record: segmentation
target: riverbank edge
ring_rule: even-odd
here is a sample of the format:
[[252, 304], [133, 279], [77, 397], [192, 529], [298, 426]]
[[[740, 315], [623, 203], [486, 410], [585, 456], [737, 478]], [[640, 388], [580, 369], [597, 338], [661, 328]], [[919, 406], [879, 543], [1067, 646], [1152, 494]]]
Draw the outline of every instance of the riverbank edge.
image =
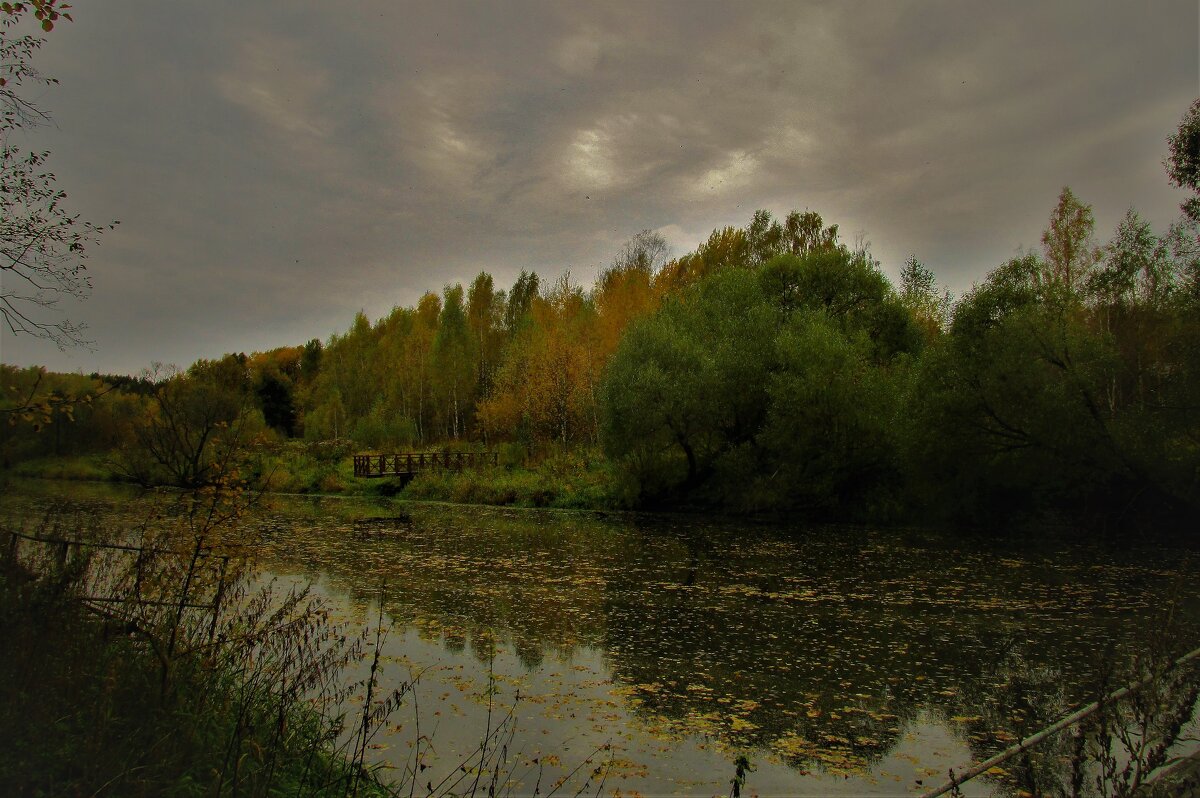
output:
[[[372, 496], [448, 501], [457, 504], [608, 511], [637, 509], [631, 497], [623, 493], [620, 476], [606, 459], [587, 454], [556, 454], [534, 464], [508, 463], [489, 469], [468, 469], [461, 472], [424, 473], [405, 486], [396, 478], [362, 479], [354, 475], [350, 458], [318, 458], [292, 451], [263, 451], [250, 453], [247, 480], [250, 488], [274, 494]], [[0, 472], [0, 477], [70, 481], [139, 484], [121, 472], [111, 456], [103, 455], [49, 457], [23, 461]]]
[[[378, 502], [388, 513], [407, 505], [458, 508], [472, 508], [518, 512], [545, 512], [616, 519], [643, 520], [654, 519], [688, 523], [731, 523], [751, 527], [788, 529], [793, 534], [801, 535], [814, 527], [881, 531], [896, 535], [923, 534], [936, 529], [953, 529], [956, 533], [969, 536], [993, 534], [988, 528], [934, 523], [891, 522], [819, 521], [799, 515], [778, 512], [747, 514], [724, 513], [707, 508], [679, 507], [566, 506], [550, 504], [502, 504], [453, 500], [437, 495], [419, 497], [400, 489], [378, 490], [377, 483], [396, 485], [396, 480], [360, 480], [359, 490], [332, 492], [265, 490], [255, 494], [264, 498]], [[169, 486], [144, 487], [130, 481], [86, 479], [59, 479], [51, 477], [17, 475], [0, 471], [0, 488], [7, 479], [14, 484], [68, 485], [73, 484], [101, 486], [184, 495], [187, 489]], [[1024, 539], [1049, 533], [1069, 539], [1079, 535], [1094, 535], [1072, 524], [1042, 520], [1008, 528], [1005, 535], [1017, 546]]]
[[[512, 461], [493, 468], [421, 473], [405, 486], [398, 478], [356, 478], [350, 457], [317, 457], [298, 451], [299, 446], [252, 452], [247, 484], [252, 491], [269, 495], [376, 499], [380, 498], [484, 507], [569, 510], [596, 513], [635, 513], [728, 520], [745, 523], [801, 527], [814, 524], [863, 526], [892, 529], [936, 528], [968, 533], [1015, 535], [1045, 531], [1068, 533], [1085, 531], [1078, 519], [1046, 515], [1005, 522], [1002, 528], [988, 518], [969, 519], [928, 516], [914, 519], [911, 514], [891, 514], [880, 517], [802, 509], [741, 511], [690, 501], [648, 502], [641, 498], [615, 465], [594, 451], [553, 453], [534, 464]], [[139, 485], [115, 469], [111, 455], [86, 455], [73, 457], [60, 456], [24, 461], [0, 472], [0, 485], [6, 478]], [[1116, 525], [1112, 528], [1087, 527], [1088, 534], [1120, 537], [1128, 532]], [[1138, 534], [1153, 534], [1152, 530], [1141, 529]]]
[[[377, 773], [336, 747], [337, 720], [303, 701], [288, 701], [276, 686], [248, 676], [245, 662], [215, 654], [182, 652], [171, 662], [169, 698], [160, 652], [110, 615], [97, 612], [77, 595], [87, 566], [71, 559], [56, 569], [34, 571], [17, 560], [15, 548], [0, 551], [0, 628], [12, 649], [0, 662], [0, 731], [10, 743], [0, 761], [0, 792], [17, 795], [94, 794], [111, 789], [130, 795], [220, 793], [240, 781], [248, 796], [285, 793], [322, 798], [344, 795], [352, 783], [356, 794], [378, 798], [394, 794]], [[185, 754], [169, 758], [159, 746], [163, 740], [178, 741]], [[312, 627], [306, 613], [296, 620]]]

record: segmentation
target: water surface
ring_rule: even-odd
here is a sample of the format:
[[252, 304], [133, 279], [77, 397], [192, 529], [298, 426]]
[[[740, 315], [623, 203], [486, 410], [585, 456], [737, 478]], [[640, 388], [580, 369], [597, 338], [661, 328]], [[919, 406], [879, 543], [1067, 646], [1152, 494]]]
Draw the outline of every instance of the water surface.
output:
[[[381, 602], [387, 635], [382, 652], [385, 683], [419, 678], [414, 695], [377, 739], [372, 755], [403, 770], [421, 756], [420, 780], [434, 784], [470, 758], [486, 731], [503, 721], [504, 775], [515, 793], [547, 792], [563, 777], [571, 795], [600, 767], [604, 791], [704, 795], [728, 793], [736, 757], [745, 753], [753, 764], [746, 789], [761, 794], [915, 794], [943, 780], [946, 771], [982, 759], [1058, 717], [1073, 703], [1093, 697], [1105, 661], [1122, 661], [1173, 607], [1180, 647], [1200, 644], [1200, 584], [1186, 549], [1162, 543], [1103, 541], [1047, 532], [1004, 539], [916, 530], [755, 525], [693, 518], [507, 509], [327, 498], [278, 497], [246, 516], [241, 533], [268, 572], [288, 582], [311, 582], [349, 625], [374, 624]], [[89, 487], [17, 485], [0, 504], [7, 522], [58, 502], [128, 526], [150, 517], [171, 499]], [[1002, 791], [1002, 777], [976, 780], [966, 794]]]

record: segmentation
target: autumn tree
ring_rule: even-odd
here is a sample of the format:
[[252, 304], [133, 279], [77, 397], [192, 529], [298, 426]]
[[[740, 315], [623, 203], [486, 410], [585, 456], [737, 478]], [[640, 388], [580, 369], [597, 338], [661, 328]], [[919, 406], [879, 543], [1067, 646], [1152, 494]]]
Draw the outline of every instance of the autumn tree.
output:
[[1086, 282], [1092, 267], [1099, 258], [1099, 250], [1094, 241], [1094, 218], [1091, 206], [1080, 201], [1069, 187], [1063, 187], [1050, 218], [1049, 225], [1043, 233], [1042, 238], [1047, 267], [1046, 279], [1055, 284], [1069, 295], [1079, 291]]
[[615, 349], [622, 334], [631, 322], [656, 308], [659, 296], [654, 286], [654, 278], [667, 263], [670, 253], [669, 247], [662, 235], [646, 229], [627, 242], [608, 268], [602, 271], [597, 279], [593, 294], [598, 317], [598, 338], [596, 342], [600, 356], [606, 359]]
[[625, 243], [612, 262], [611, 271], [638, 271], [653, 276], [667, 263], [670, 256], [670, 247], [662, 234], [645, 228]]
[[767, 210], [757, 210], [746, 228], [727, 227], [714, 231], [695, 251], [668, 263], [655, 278], [662, 291], [679, 290], [714, 272], [733, 267], [749, 268], [760, 266], [781, 253], [802, 256], [811, 252], [831, 250], [840, 247], [837, 225], [826, 226], [817, 212], [792, 210], [781, 224]]
[[927, 341], [936, 338], [944, 329], [948, 323], [952, 300], [948, 291], [938, 292], [936, 277], [932, 271], [918, 260], [915, 255], [910, 255], [901, 270], [900, 277], [899, 298], [904, 307], [908, 309], [922, 329]]
[[108, 379], [95, 374], [90, 376], [51, 373], [40, 367], [22, 368], [0, 364], [0, 462], [5, 468], [21, 460], [48, 455], [71, 455], [105, 453], [121, 444], [125, 419], [140, 415], [137, 382], [125, 378], [130, 389], [128, 394], [114, 389], [119, 379]]
[[748, 260], [749, 244], [746, 231], [738, 228], [727, 227], [714, 231], [696, 250], [668, 263], [655, 277], [656, 288], [662, 293], [679, 291], [713, 273], [728, 268], [746, 264]]

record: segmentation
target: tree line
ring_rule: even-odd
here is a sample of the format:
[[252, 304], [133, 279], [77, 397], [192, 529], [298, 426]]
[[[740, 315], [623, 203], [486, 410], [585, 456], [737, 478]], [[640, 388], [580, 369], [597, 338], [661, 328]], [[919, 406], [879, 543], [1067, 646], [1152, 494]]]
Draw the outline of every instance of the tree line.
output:
[[[1098, 242], [1092, 208], [1065, 187], [1049, 216], [1040, 247], [1002, 264], [955, 302], [920, 261], [910, 257], [894, 286], [865, 247], [849, 247], [818, 213], [794, 211], [781, 219], [759, 210], [745, 227], [716, 229], [696, 250], [673, 258], [662, 236], [645, 230], [626, 243], [587, 290], [566, 274], [551, 282], [525, 271], [505, 290], [483, 271], [469, 285], [451, 284], [373, 322], [360, 312], [346, 332], [299, 346], [196, 363], [183, 373], [148, 373], [139, 379], [58, 375], [3, 366], [9, 424], [3, 447], [4, 460], [112, 448], [140, 453], [124, 462], [134, 476], [195, 485], [210, 479], [208, 464], [249, 441], [342, 441], [375, 450], [505, 444], [530, 459], [567, 448], [601, 452], [617, 467], [622, 495], [640, 504], [697, 504], [737, 511], [796, 510], [827, 517], [900, 518], [920, 507], [967, 519], [1056, 512], [1072, 517], [1175, 517], [1196, 507], [1200, 439], [1200, 239], [1196, 199], [1186, 200], [1180, 221], [1158, 233], [1131, 208], [1107, 242]], [[1197, 191], [1199, 100], [1168, 142], [1167, 173], [1174, 184]], [[48, 424], [70, 433], [35, 434]]]

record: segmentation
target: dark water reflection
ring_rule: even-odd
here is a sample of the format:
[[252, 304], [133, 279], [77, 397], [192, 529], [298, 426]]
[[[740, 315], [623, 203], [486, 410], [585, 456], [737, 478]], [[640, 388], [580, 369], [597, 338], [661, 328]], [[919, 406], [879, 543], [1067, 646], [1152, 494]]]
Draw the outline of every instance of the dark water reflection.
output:
[[[706, 794], [727, 792], [734, 756], [746, 751], [757, 767], [747, 785], [760, 793], [910, 794], [941, 780], [947, 768], [985, 758], [1091, 695], [1106, 660], [1122, 659], [1174, 600], [1182, 650], [1200, 643], [1200, 583], [1185, 549], [1164, 544], [1099, 542], [1045, 534], [1009, 542], [928, 532], [845, 528], [786, 529], [681, 518], [617, 516], [343, 500], [281, 499], [248, 518], [245, 533], [256, 542], [264, 567], [283, 578], [313, 580], [350, 622], [369, 621], [380, 597], [391, 626], [384, 671], [394, 680], [422, 671], [419, 712], [423, 734], [432, 729], [438, 767], [451, 768], [479, 742], [489, 669], [501, 690], [496, 702], [517, 707], [511, 759], [517, 792], [530, 790], [539, 768], [545, 787], [605, 743], [613, 744], [609, 789]], [[156, 501], [74, 491], [72, 500], [129, 518]], [[411, 754], [413, 719], [401, 714], [377, 755], [402, 766]], [[7, 497], [5, 512], [47, 498]], [[990, 792], [996, 785], [982, 780], [967, 792]]]

